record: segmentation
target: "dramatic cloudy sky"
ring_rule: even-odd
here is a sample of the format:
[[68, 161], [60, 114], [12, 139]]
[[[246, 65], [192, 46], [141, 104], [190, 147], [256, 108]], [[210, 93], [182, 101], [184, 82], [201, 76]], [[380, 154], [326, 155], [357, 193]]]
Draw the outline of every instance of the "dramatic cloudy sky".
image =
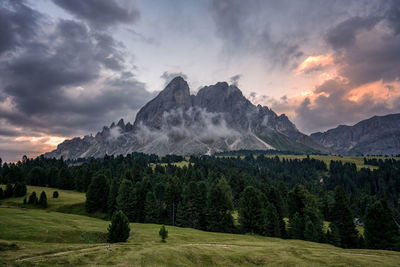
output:
[[372, 0], [284, 0], [280, 1], [256, 0], [192, 0], [155, 0], [149, 1], [103, 0], [0, 0], [0, 157], [7, 161], [16, 161], [24, 155], [35, 156], [52, 149], [66, 138], [93, 133], [121, 118], [132, 122], [138, 109], [155, 95], [173, 76], [180, 75], [187, 79], [193, 94], [202, 86], [224, 81], [236, 84], [254, 104], [267, 105], [278, 113], [285, 113], [305, 133], [324, 130], [343, 124], [351, 124], [371, 116], [400, 112], [400, 1]]

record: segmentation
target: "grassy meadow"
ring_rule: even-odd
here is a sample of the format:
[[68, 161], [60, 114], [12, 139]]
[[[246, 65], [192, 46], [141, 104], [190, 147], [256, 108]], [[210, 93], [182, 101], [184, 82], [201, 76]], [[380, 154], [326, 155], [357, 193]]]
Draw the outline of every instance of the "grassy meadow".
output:
[[[327, 164], [328, 168], [331, 161], [341, 161], [344, 163], [355, 163], [358, 169], [365, 168], [367, 168], [374, 169], [378, 167], [370, 165], [365, 165], [364, 162], [364, 157], [358, 156], [344, 156], [322, 155], [309, 155], [311, 159], [312, 158], [323, 161]], [[279, 158], [294, 159], [303, 159], [307, 157], [307, 155], [278, 155]], [[365, 157], [368, 158], [380, 158], [384, 159], [384, 157]], [[275, 155], [266, 155], [271, 157], [275, 157]]]
[[158, 234], [161, 225], [132, 223], [130, 237], [127, 243], [117, 244], [111, 244], [105, 243], [109, 222], [101, 219], [81, 215], [56, 212], [67, 206], [78, 204], [85, 199], [85, 194], [76, 192], [59, 190], [60, 195], [58, 199], [52, 199], [52, 193], [55, 189], [28, 186], [28, 191], [47, 191], [49, 208], [43, 209], [28, 207], [22, 207], [17, 205], [23, 198], [2, 200], [0, 207], [0, 264], [20, 266], [89, 265], [103, 266], [108, 265], [131, 266], [254, 266], [258, 265], [283, 266], [398, 266], [400, 261], [400, 252], [369, 250], [346, 250], [329, 245], [297, 240], [286, 240], [250, 235], [243, 235], [214, 233], [191, 229], [168, 226], [169, 236], [166, 243], [161, 243]]

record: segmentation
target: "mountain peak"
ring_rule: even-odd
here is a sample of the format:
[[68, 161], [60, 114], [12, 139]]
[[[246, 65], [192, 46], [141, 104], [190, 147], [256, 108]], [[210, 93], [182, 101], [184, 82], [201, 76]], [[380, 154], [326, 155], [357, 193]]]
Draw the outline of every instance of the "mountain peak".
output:
[[134, 127], [136, 127], [142, 122], [147, 122], [147, 125], [151, 125], [156, 128], [159, 127], [162, 120], [163, 113], [170, 110], [174, 109], [178, 109], [187, 110], [192, 106], [192, 102], [190, 94], [190, 90], [187, 82], [181, 77], [177, 75], [158, 95], [158, 96], [149, 102], [139, 111], [137, 115], [134, 123]]
[[187, 98], [190, 97], [190, 90], [188, 84], [181, 76], [177, 76], [169, 82], [167, 86], [162, 90], [157, 98], [161, 97], [164, 98], [169, 98], [169, 100], [174, 100], [174, 102], [179, 103], [185, 102]]
[[[266, 107], [255, 106], [247, 99], [236, 85], [223, 82], [201, 88], [196, 95], [190, 95], [190, 90], [188, 84], [182, 77], [178, 76], [171, 80], [165, 88], [152, 100], [139, 110], [133, 125], [127, 123], [124, 128], [124, 121], [120, 120], [117, 124], [113, 123], [111, 128], [106, 127], [103, 131], [91, 139], [82, 140], [71, 145], [66, 143], [55, 151], [46, 156], [61, 155], [71, 158], [94, 156], [102, 157], [105, 153], [110, 154], [126, 154], [135, 151], [162, 155], [171, 153], [184, 155], [189, 154], [202, 154], [228, 150], [249, 149], [276, 149], [300, 151], [323, 151], [325, 148], [318, 144], [312, 139], [298, 131], [285, 115], [279, 117], [271, 110]], [[117, 133], [112, 127], [119, 127], [123, 130]]]
[[118, 126], [122, 129], [126, 128], [125, 127], [125, 124], [123, 118], [122, 118], [118, 121], [117, 126]]

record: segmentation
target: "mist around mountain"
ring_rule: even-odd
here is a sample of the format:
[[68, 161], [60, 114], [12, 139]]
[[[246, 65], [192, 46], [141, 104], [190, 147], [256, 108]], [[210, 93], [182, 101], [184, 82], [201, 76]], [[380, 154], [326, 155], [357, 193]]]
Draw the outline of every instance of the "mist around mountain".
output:
[[127, 154], [134, 152], [150, 153], [160, 155], [173, 154], [182, 155], [203, 154], [244, 149], [253, 150], [265, 150], [272, 149], [292, 151], [307, 153], [318, 152], [327, 153], [331, 151], [308, 136], [300, 132], [292, 122], [283, 114], [278, 116], [274, 111], [265, 106], [256, 106], [243, 96], [242, 92], [237, 86], [222, 82], [201, 88], [196, 95], [191, 95], [187, 82], [181, 77], [176, 77], [152, 100], [140, 109], [133, 124], [126, 123], [122, 119], [117, 123], [113, 123], [94, 136], [77, 137], [59, 144], [56, 150], [46, 153], [45, 157], [70, 158], [102, 157], [106, 154], [110, 155]]

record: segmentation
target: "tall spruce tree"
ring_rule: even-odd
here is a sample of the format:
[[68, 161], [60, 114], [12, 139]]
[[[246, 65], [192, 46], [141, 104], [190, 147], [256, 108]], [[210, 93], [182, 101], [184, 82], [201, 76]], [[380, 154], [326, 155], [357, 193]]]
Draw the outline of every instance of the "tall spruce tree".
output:
[[41, 207], [46, 208], [47, 208], [47, 197], [45, 192], [43, 190], [40, 195], [40, 197], [38, 203]]
[[146, 176], [141, 182], [137, 182], [135, 186], [136, 188], [136, 194], [137, 200], [136, 207], [136, 220], [140, 222], [145, 222], [145, 206], [147, 193], [152, 191], [152, 186], [148, 178]]
[[[265, 228], [266, 234], [267, 236], [276, 237], [280, 237], [281, 235], [281, 225], [278, 213], [275, 207], [276, 206], [269, 202], [266, 202], [266, 209], [265, 207], [266, 213], [266, 224]], [[283, 218], [281, 221], [284, 223]]]
[[13, 188], [12, 184], [8, 183], [6, 186], [6, 188], [4, 192], [4, 198], [9, 198], [13, 196]]
[[391, 210], [388, 205], [386, 200], [379, 200], [372, 205], [367, 208], [365, 219], [365, 227], [364, 229], [365, 241], [367, 248], [376, 249], [400, 250], [400, 237], [399, 228], [395, 221]]
[[199, 228], [199, 223], [200, 203], [198, 203], [199, 192], [196, 182], [192, 181], [187, 184], [187, 185], [184, 189], [182, 195], [182, 200], [178, 208], [177, 213], [177, 224], [184, 227]]
[[110, 217], [110, 219], [116, 210], [116, 201], [118, 194], [119, 188], [119, 184], [117, 179], [115, 178], [113, 179], [112, 179], [108, 197], [107, 204], [107, 210]]
[[146, 196], [146, 200], [144, 208], [145, 218], [145, 222], [150, 223], [158, 223], [158, 214], [159, 216], [158, 204], [155, 196], [153, 192], [148, 192]]
[[135, 189], [131, 180], [125, 179], [123, 179], [120, 186], [119, 187], [118, 194], [116, 200], [116, 210], [121, 210], [128, 218], [131, 222], [135, 221], [135, 213], [136, 203], [133, 203], [136, 201], [135, 196], [135, 192], [134, 194]]
[[324, 237], [322, 229], [323, 224], [318, 204], [317, 199], [311, 194], [301, 185], [297, 185], [293, 190], [289, 192], [288, 198], [289, 210], [289, 221], [291, 236], [297, 239], [304, 239], [304, 235], [307, 216], [311, 220], [315, 234], [314, 241], [322, 241], [323, 237]]
[[232, 232], [234, 227], [233, 223], [232, 210], [233, 212], [232, 192], [230, 187], [224, 176], [218, 180], [216, 185], [211, 189], [208, 198], [208, 230], [218, 232]]
[[338, 229], [335, 224], [330, 224], [330, 226], [328, 230], [327, 229], [326, 237], [326, 241], [331, 244], [335, 246], [341, 246], [340, 237]]
[[305, 223], [303, 219], [298, 212], [294, 212], [296, 213], [294, 215], [290, 217], [289, 225], [289, 232], [291, 237], [295, 239], [304, 239], [304, 235]]
[[70, 171], [69, 168], [61, 168], [58, 174], [57, 181], [57, 187], [61, 188], [62, 189], [66, 189], [70, 190], [73, 189], [74, 185], [74, 180]]
[[336, 226], [338, 231], [341, 242], [341, 246], [345, 248], [354, 248], [358, 247], [358, 233], [355, 227], [354, 222], [354, 217], [350, 207], [349, 201], [347, 197], [343, 188], [339, 186], [335, 188], [334, 198], [334, 202], [333, 206], [331, 210], [331, 214], [332, 224]]
[[281, 193], [278, 190], [275, 186], [270, 186], [267, 191], [266, 195], [269, 202], [273, 205], [276, 210], [278, 219], [279, 227], [279, 236], [283, 238], [286, 238], [286, 224], [284, 220], [284, 205]]
[[316, 232], [315, 228], [309, 216], [306, 216], [305, 221], [304, 239], [308, 241], [318, 241], [318, 236]]
[[265, 203], [263, 203], [260, 191], [256, 189], [252, 186], [247, 186], [243, 191], [240, 196], [239, 209], [239, 220], [241, 228], [245, 232], [249, 232], [258, 234], [262, 235], [265, 234], [266, 222], [266, 211], [264, 207]]
[[167, 207], [170, 220], [172, 225], [175, 225], [176, 221], [177, 206], [181, 199], [181, 189], [175, 177], [169, 177], [166, 188], [166, 194]]
[[205, 182], [199, 182], [198, 185], [198, 195], [196, 201], [198, 209], [199, 215], [199, 229], [205, 230], [207, 226], [207, 217], [206, 219], [207, 213], [207, 186]]
[[155, 186], [155, 194], [157, 199], [159, 211], [159, 219], [161, 219], [161, 214], [163, 211], [163, 206], [165, 199], [165, 187], [164, 183], [160, 182]]
[[86, 193], [86, 210], [90, 213], [92, 213], [99, 210], [103, 212], [107, 212], [107, 199], [109, 192], [109, 186], [108, 181], [105, 175], [101, 173], [97, 173], [92, 180], [91, 184], [90, 184], [87, 192]]
[[46, 180], [44, 169], [40, 167], [33, 167], [28, 174], [27, 180], [28, 184], [33, 185], [44, 185], [45, 183], [45, 178]]

